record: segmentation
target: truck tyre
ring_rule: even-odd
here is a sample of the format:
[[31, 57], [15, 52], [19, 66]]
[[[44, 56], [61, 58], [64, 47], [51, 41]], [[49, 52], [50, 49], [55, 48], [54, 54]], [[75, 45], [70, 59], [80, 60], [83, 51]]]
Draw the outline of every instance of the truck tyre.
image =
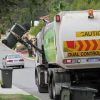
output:
[[56, 89], [55, 84], [56, 84], [54, 79], [53, 77], [52, 83], [53, 95], [54, 100], [59, 100], [59, 95], [56, 94], [56, 92], [55, 87]]
[[48, 91], [48, 87], [43, 83], [41, 83], [45, 81], [44, 78], [44, 74], [41, 74], [41, 69], [39, 68], [40, 69], [36, 68], [35, 71], [35, 82], [38, 88], [38, 91], [41, 93], [47, 93]]
[[48, 88], [50, 99], [53, 99], [53, 91], [52, 93], [53, 89], [52, 91], [52, 85], [53, 84], [49, 83]]
[[59, 100], [59, 95], [57, 95], [55, 91], [56, 91], [55, 88], [55, 83], [56, 85], [55, 80], [53, 76], [52, 83], [52, 90], [53, 94], [52, 92], [53, 95], [53, 99], [55, 100]]
[[55, 90], [55, 86], [56, 82], [55, 84], [55, 79], [52, 75], [52, 78], [50, 79], [48, 87], [50, 99], [59, 100], [59, 95], [56, 95]]
[[59, 96], [61, 96], [61, 100], [70, 100], [70, 91], [66, 89], [64, 89], [61, 91], [61, 95]]
[[38, 85], [38, 80], [37, 69], [35, 67], [35, 84]]
[[39, 85], [39, 80], [37, 84], [38, 90], [40, 93], [47, 93], [48, 92], [48, 88], [45, 86], [43, 86]]
[[38, 91], [41, 93], [47, 93], [47, 89], [44, 87], [40, 87], [42, 86], [38, 85]]

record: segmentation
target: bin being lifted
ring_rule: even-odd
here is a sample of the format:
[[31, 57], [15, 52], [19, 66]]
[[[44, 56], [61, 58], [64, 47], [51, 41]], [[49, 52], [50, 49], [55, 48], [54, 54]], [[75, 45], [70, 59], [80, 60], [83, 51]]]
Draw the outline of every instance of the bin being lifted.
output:
[[15, 46], [19, 39], [21, 39], [22, 36], [30, 29], [30, 25], [28, 24], [26, 24], [22, 25], [22, 26], [16, 23], [12, 26], [12, 27], [9, 32], [9, 34], [6, 40], [1, 41], [10, 48], [13, 48]]

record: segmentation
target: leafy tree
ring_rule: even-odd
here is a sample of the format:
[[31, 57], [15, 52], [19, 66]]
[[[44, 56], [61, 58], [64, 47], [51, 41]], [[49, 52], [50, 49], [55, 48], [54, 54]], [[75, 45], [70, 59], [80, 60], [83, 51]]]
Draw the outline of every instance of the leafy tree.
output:
[[[39, 20], [40, 17], [46, 15], [50, 15], [50, 20], [52, 20], [55, 14], [63, 10], [85, 10], [91, 8], [96, 9], [100, 9], [100, 1], [98, 0], [2, 0], [0, 2], [0, 28], [5, 31], [8, 28], [12, 26], [15, 22], [21, 24], [25, 23], [26, 22], [30, 22], [32, 20]], [[90, 1], [92, 2], [90, 3], [89, 1]]]
[[42, 29], [45, 24], [46, 23], [42, 20], [40, 21], [38, 26], [31, 27], [30, 31], [30, 35], [31, 34], [35, 36], [38, 34], [36, 33], [39, 33]]

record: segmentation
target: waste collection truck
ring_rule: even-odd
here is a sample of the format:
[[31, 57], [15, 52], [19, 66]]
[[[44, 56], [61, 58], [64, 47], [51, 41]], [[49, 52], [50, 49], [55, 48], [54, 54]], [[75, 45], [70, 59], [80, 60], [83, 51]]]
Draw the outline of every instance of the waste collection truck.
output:
[[[100, 97], [100, 45], [100, 11], [98, 10], [93, 11], [91, 8], [90, 10], [86, 11], [63, 11], [56, 15], [53, 22], [46, 24], [46, 26], [37, 34], [36, 39], [36, 43], [34, 46], [32, 43], [28, 43], [30, 44], [35, 48], [36, 52], [36, 56], [35, 63], [36, 61], [35, 74], [35, 82], [37, 86], [40, 93], [49, 92], [49, 95], [51, 99], [58, 100], [94, 100], [94, 93], [96, 98]], [[24, 44], [25, 44], [23, 40], [21, 40], [21, 35], [17, 34], [16, 32], [12, 30], [11, 32], [14, 37], [19, 41]], [[9, 46], [9, 41], [5, 44], [12, 48], [14, 44]], [[23, 30], [22, 26], [20, 28]], [[7, 38], [7, 42], [8, 40], [10, 38]]]
[[[83, 93], [79, 94], [80, 92], [85, 91], [91, 91], [91, 95], [91, 96], [95, 96], [92, 93], [94, 90], [92, 89], [96, 89], [99, 91], [96, 93], [96, 97], [100, 97], [100, 46], [100, 11], [95, 10], [95, 12], [91, 9], [87, 11], [63, 11], [59, 13], [59, 14], [55, 16], [54, 21], [48, 24], [43, 28], [41, 32], [39, 32], [36, 38], [37, 39], [36, 46], [43, 51], [42, 52], [41, 55], [37, 50], [36, 53], [36, 60], [35, 77], [35, 81], [38, 87], [39, 92], [41, 93], [45, 92], [49, 92], [50, 98], [56, 100], [59, 98], [62, 100], [88, 100], [92, 100], [93, 98], [90, 99], [83, 96], [87, 95]], [[88, 95], [90, 94], [89, 92]]]

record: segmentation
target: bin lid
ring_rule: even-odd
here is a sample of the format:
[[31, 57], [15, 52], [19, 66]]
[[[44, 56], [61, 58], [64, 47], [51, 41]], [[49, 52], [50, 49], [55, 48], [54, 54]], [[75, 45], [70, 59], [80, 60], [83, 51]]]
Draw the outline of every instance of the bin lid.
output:
[[87, 92], [85, 91], [90, 92], [98, 92], [97, 89], [92, 88], [88, 87], [81, 87], [77, 86], [79, 87], [73, 86], [65, 86], [61, 88], [66, 88], [70, 90], [74, 91], [78, 90], [76, 91], [84, 91]]
[[13, 68], [0, 68], [1, 71], [4, 71], [11, 70], [12, 72]]
[[72, 90], [83, 91], [88, 91], [93, 92], [97, 92], [97, 89], [86, 87], [73, 87], [69, 88]]

